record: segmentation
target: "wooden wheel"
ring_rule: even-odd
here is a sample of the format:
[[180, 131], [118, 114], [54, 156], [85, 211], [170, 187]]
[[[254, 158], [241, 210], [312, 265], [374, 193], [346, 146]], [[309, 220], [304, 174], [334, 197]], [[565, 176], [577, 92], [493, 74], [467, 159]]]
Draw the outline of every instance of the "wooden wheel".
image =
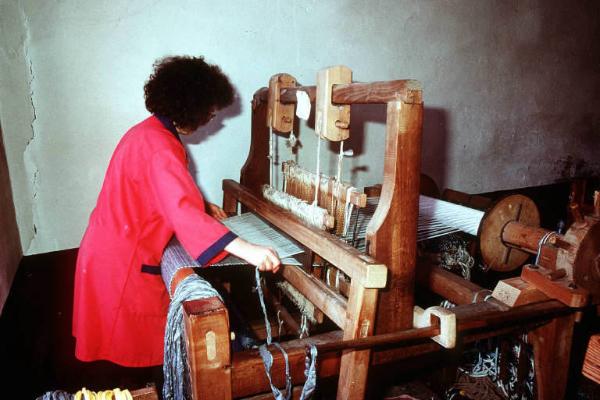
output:
[[492, 269], [496, 271], [510, 271], [522, 265], [530, 255], [523, 251], [506, 245], [502, 240], [502, 232], [506, 224], [513, 221], [518, 222], [534, 227], [538, 227], [540, 223], [540, 218], [538, 209], [534, 202], [528, 197], [521, 195], [511, 195], [501, 199], [492, 206], [485, 214], [480, 225], [478, 235], [480, 242], [480, 250], [484, 263]]

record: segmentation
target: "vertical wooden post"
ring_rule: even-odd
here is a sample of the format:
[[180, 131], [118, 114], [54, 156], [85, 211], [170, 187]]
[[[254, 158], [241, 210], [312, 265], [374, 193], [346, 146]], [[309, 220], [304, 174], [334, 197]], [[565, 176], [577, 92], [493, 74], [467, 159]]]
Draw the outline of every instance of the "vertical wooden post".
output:
[[236, 215], [237, 213], [237, 199], [233, 196], [227, 191], [223, 190], [223, 210], [230, 216]]
[[536, 386], [539, 400], [557, 400], [564, 399], [566, 390], [569, 368], [569, 364], [575, 315], [571, 314], [563, 317], [556, 318], [544, 325], [528, 333], [528, 335], [533, 347], [536, 378]]
[[[359, 284], [352, 282], [350, 288], [346, 316], [346, 322], [344, 328], [344, 340], [361, 338], [369, 336], [373, 334], [377, 301], [378, 289], [366, 289]], [[370, 359], [371, 350], [354, 351], [348, 350], [342, 354], [340, 368], [340, 375], [338, 383], [337, 399], [364, 399], [365, 395]]]
[[266, 101], [261, 100], [261, 93], [268, 90], [264, 88], [256, 92], [252, 104], [251, 147], [247, 159], [241, 171], [240, 183], [251, 190], [255, 194], [261, 197], [261, 185], [269, 183], [269, 179], [270, 163], [268, 158], [269, 146], [269, 129], [267, 123], [267, 115], [268, 105]]
[[227, 310], [221, 301], [216, 297], [206, 299], [189, 301], [184, 303], [184, 320], [186, 339], [186, 347], [191, 377], [190, 376], [192, 398], [196, 400], [211, 399], [232, 399], [230, 342], [229, 321]]
[[384, 178], [379, 205], [367, 230], [368, 249], [371, 256], [388, 267], [389, 273], [386, 288], [380, 291], [377, 315], [376, 334], [382, 334], [412, 328], [413, 316], [416, 255], [416, 243], [420, 174], [423, 107], [420, 91], [416, 91], [418, 95], [413, 96], [414, 102], [390, 101], [387, 107], [387, 125], [384, 162]]

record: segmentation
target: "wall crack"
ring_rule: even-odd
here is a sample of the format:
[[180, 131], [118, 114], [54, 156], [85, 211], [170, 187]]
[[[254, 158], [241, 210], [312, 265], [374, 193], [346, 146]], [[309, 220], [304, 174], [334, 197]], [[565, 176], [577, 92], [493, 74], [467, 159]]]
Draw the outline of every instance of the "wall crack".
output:
[[30, 18], [27, 16], [23, 4], [20, 8], [24, 31], [24, 36], [22, 44], [24, 60], [27, 67], [28, 73], [29, 102], [31, 107], [30, 136], [24, 148], [23, 154], [27, 172], [30, 179], [31, 209], [32, 207], [32, 228], [29, 236], [30, 240], [25, 254], [29, 254], [34, 244], [38, 231], [38, 210], [37, 201], [39, 189], [39, 167], [34, 156], [34, 150], [37, 137], [36, 126], [37, 114], [34, 97], [35, 93], [34, 89], [35, 77], [33, 62], [31, 55], [31, 39]]

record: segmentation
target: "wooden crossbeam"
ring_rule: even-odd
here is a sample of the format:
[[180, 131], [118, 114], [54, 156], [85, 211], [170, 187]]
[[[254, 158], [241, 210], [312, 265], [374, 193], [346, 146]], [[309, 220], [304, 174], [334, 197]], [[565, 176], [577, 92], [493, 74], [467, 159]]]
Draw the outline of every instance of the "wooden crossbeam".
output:
[[[337, 104], [384, 104], [391, 101], [401, 101], [410, 104], [417, 104], [422, 103], [422, 88], [420, 82], [415, 80], [394, 80], [392, 81], [386, 81], [366, 83], [354, 83], [333, 85], [332, 90], [332, 103]], [[299, 87], [287, 89], [282, 89], [280, 99], [281, 103], [296, 103], [296, 91], [300, 90], [306, 92], [313, 103], [316, 98], [316, 86], [299, 86]], [[268, 98], [268, 91], [266, 88], [258, 92], [259, 98], [266, 102]]]
[[373, 258], [363, 254], [351, 246], [341, 241], [335, 236], [308, 226], [302, 222], [290, 212], [284, 211], [264, 200], [259, 198], [246, 188], [232, 180], [223, 180], [223, 192], [235, 198], [249, 210], [259, 215], [272, 224], [340, 269], [353, 279], [366, 288], [381, 288], [385, 287], [387, 275], [387, 269], [385, 265], [376, 262]]
[[321, 281], [297, 266], [284, 266], [282, 270], [282, 276], [287, 281], [311, 302], [315, 306], [331, 319], [339, 327], [344, 327], [346, 315], [347, 302], [345, 298], [334, 291]]

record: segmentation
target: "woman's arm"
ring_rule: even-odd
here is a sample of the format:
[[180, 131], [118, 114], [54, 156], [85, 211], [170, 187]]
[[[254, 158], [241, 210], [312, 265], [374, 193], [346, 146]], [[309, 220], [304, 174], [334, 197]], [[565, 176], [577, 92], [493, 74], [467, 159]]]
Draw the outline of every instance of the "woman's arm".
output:
[[273, 249], [252, 244], [238, 237], [229, 243], [225, 248], [226, 251], [242, 259], [259, 268], [260, 271], [271, 271], [276, 274], [281, 264], [277, 254]]

